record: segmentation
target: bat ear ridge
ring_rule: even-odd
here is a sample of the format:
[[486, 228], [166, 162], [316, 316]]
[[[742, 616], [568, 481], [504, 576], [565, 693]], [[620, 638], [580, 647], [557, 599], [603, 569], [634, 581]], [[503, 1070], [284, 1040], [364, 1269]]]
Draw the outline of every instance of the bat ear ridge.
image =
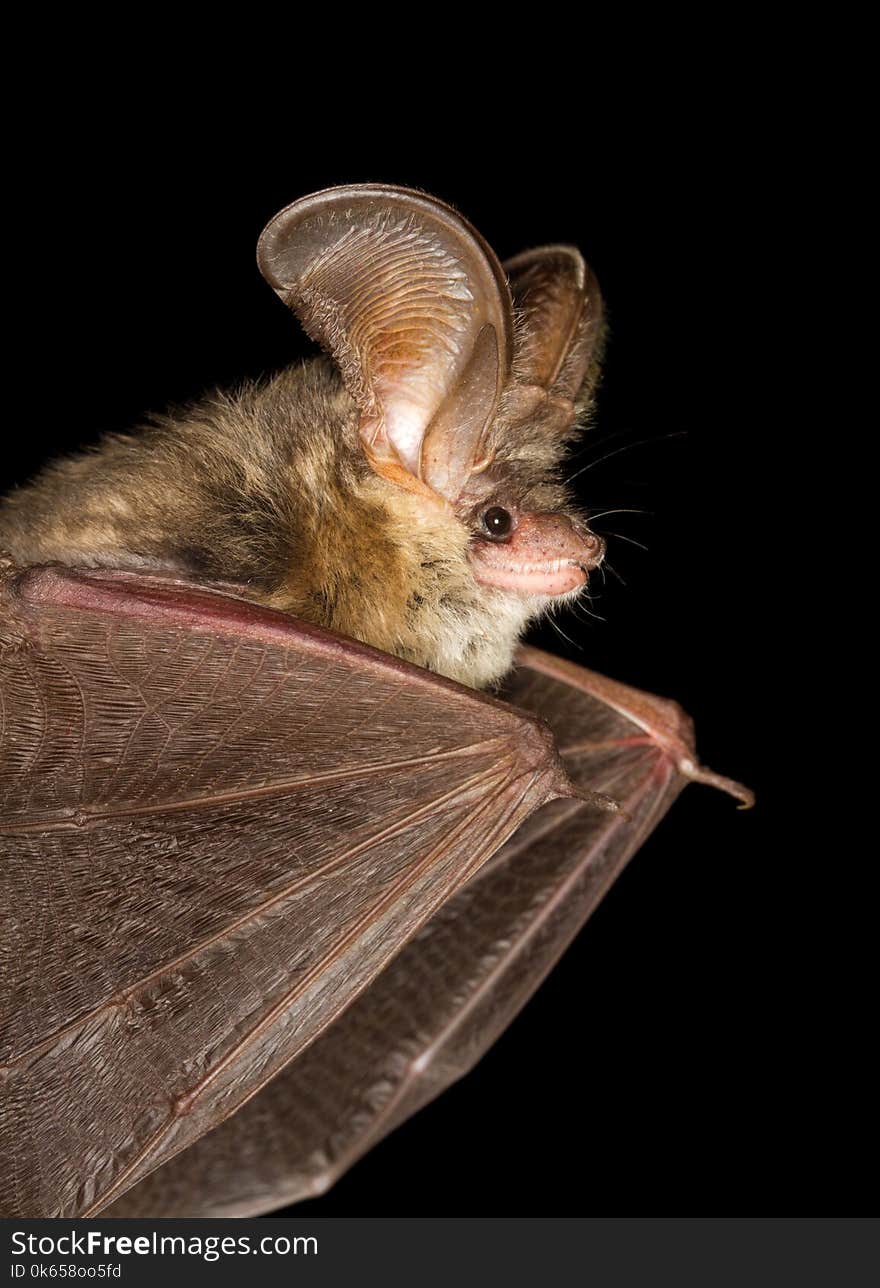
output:
[[520, 321], [514, 363], [515, 378], [521, 386], [537, 388], [567, 411], [567, 425], [574, 419], [577, 404], [588, 399], [597, 380], [604, 332], [604, 311], [601, 293], [594, 275], [577, 248], [567, 245], [546, 245], [527, 251], [505, 262], [515, 308]]
[[512, 310], [505, 274], [490, 248], [470, 225], [447, 204], [406, 188], [367, 184], [332, 188], [300, 199], [272, 218], [260, 237], [257, 254], [259, 269], [306, 329], [337, 361], [346, 387], [360, 410], [359, 438], [375, 472], [410, 490], [435, 492], [453, 502], [481, 458], [486, 432], [510, 373], [512, 358]]

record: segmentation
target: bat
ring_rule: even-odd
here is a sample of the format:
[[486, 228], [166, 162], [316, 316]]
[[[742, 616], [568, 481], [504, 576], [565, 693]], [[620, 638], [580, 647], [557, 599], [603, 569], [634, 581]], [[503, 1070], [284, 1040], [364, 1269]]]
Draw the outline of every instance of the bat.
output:
[[61, 461], [9, 497], [0, 511], [0, 544], [17, 562], [160, 570], [238, 587], [246, 597], [347, 635], [474, 687], [488, 687], [504, 678], [523, 630], [551, 605], [578, 596], [605, 547], [584, 521], [561, 478], [566, 447], [589, 412], [604, 335], [599, 287], [576, 250], [566, 247], [543, 247], [512, 260], [504, 270], [477, 232], [445, 204], [407, 190], [363, 185], [329, 190], [295, 202], [268, 223], [257, 254], [262, 273], [328, 354], [233, 395], [215, 393], [178, 416], [157, 418], [139, 434], [109, 436], [98, 451]]
[[[512, 262], [511, 283], [521, 282], [518, 337], [490, 251], [452, 211], [415, 194], [371, 187], [320, 194], [281, 213], [260, 242], [263, 269], [340, 364], [342, 380], [321, 360], [242, 394], [238, 421], [227, 398], [58, 466], [6, 503], [0, 541], [10, 552], [0, 568], [0, 878], [7, 917], [0, 968], [0, 1209], [6, 1215], [252, 1215], [325, 1189], [354, 1159], [473, 1064], [522, 1005], [687, 780], [707, 781], [750, 803], [747, 790], [698, 766], [687, 718], [674, 706], [533, 650], [522, 650], [501, 701], [464, 684], [495, 685], [508, 673], [522, 626], [558, 595], [577, 593], [602, 550], [558, 482], [559, 445], [590, 398], [601, 328], [598, 297], [575, 252], [553, 247]], [[416, 606], [405, 573], [407, 542], [430, 555]], [[510, 530], [490, 533], [485, 515], [503, 509]], [[286, 457], [280, 450], [280, 407], [289, 417]], [[378, 577], [377, 542], [390, 575]], [[411, 427], [426, 428], [416, 452]]]

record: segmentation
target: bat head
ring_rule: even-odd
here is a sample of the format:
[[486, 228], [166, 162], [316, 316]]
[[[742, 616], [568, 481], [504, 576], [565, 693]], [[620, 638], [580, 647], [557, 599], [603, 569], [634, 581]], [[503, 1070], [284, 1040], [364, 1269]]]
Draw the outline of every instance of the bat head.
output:
[[[457, 549], [467, 569], [452, 569], [472, 635], [493, 628], [510, 637], [506, 661], [487, 662], [491, 678], [507, 669], [517, 637], [527, 622], [560, 597], [576, 595], [603, 558], [604, 545], [577, 511], [560, 475], [567, 448], [589, 406], [598, 371], [603, 329], [601, 296], [594, 278], [576, 249], [553, 245], [526, 252], [502, 266], [476, 230], [448, 205], [412, 190], [358, 184], [316, 193], [293, 203], [270, 221], [258, 242], [259, 269], [308, 332], [334, 358], [356, 411], [356, 437], [371, 480], [380, 480], [398, 529], [447, 530], [448, 550]], [[461, 674], [441, 663], [434, 668], [480, 683], [488, 678], [479, 668]], [[422, 567], [437, 567], [437, 560], [422, 558]]]

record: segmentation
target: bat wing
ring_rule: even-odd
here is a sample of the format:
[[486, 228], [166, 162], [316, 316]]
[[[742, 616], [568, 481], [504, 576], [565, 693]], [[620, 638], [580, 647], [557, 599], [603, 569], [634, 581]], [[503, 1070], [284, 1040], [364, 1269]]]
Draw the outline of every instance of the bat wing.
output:
[[109, 1212], [112, 1216], [255, 1215], [322, 1192], [373, 1144], [473, 1067], [539, 985], [625, 865], [689, 779], [704, 779], [750, 803], [749, 792], [700, 768], [695, 760], [691, 724], [680, 708], [531, 649], [525, 649], [508, 695], [512, 703], [548, 718], [570, 776], [583, 787], [611, 793], [624, 805], [624, 814], [600, 813], [575, 800], [556, 800], [525, 821], [517, 833], [433, 918], [335, 1024], [242, 1110], [125, 1195]]
[[547, 727], [533, 717], [355, 643], [229, 596], [163, 578], [45, 568], [18, 570], [0, 566], [0, 897], [4, 913], [0, 977], [0, 1207], [6, 1215], [84, 1215], [97, 1211], [232, 1114], [320, 1035], [540, 804], [572, 792]]

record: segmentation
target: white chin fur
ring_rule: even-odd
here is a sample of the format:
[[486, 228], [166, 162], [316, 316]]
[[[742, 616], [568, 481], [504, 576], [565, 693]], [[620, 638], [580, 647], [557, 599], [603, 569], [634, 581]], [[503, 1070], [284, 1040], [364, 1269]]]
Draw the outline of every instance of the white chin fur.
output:
[[480, 586], [474, 583], [474, 594], [456, 602], [455, 608], [435, 615], [433, 670], [470, 687], [483, 688], [500, 681], [511, 669], [515, 651], [529, 622], [543, 613], [553, 600], [546, 595], [526, 595]]

